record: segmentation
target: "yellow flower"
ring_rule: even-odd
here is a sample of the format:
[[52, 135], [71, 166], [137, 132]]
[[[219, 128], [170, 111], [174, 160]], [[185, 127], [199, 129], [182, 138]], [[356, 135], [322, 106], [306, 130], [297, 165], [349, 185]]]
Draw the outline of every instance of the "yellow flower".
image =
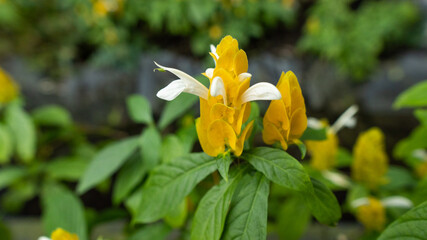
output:
[[354, 156], [354, 160], [352, 166], [352, 175], [355, 180], [360, 182], [364, 184], [368, 187], [372, 189], [376, 189], [380, 185], [386, 183], [385, 175], [388, 169], [388, 158], [385, 152], [384, 136], [379, 128], [372, 128], [367, 131], [360, 134], [356, 142], [353, 152]]
[[192, 77], [185, 73], [179, 70], [162, 66], [156, 63], [159, 68], [171, 72], [180, 79], [174, 81], [157, 93], [158, 98], [170, 101], [174, 99], [183, 92], [194, 94], [200, 97], [200, 118], [196, 119], [196, 127], [200, 143], [204, 152], [211, 156], [215, 156], [231, 150], [236, 156], [240, 156], [243, 150], [244, 141], [249, 137], [253, 126], [253, 122], [248, 123], [244, 129], [241, 128], [246, 122], [250, 113], [250, 104], [247, 102], [258, 100], [271, 100], [280, 99], [281, 95], [279, 91], [274, 85], [264, 82], [256, 84], [249, 88], [251, 76], [248, 72], [248, 60], [245, 52], [239, 49], [237, 40], [229, 36], [225, 36], [217, 47], [211, 46], [211, 55], [215, 61], [216, 67], [207, 69], [204, 74], [210, 81], [209, 89]]
[[423, 177], [427, 176], [427, 162], [424, 162], [417, 164], [416, 169], [415, 168], [417, 175], [421, 178], [425, 178]]
[[121, 12], [123, 8], [124, 0], [92, 0], [93, 4], [93, 10], [95, 13], [96, 14], [100, 16], [105, 16], [107, 13], [112, 12]]
[[209, 30], [209, 34], [210, 38], [215, 40], [220, 38], [222, 34], [222, 28], [218, 25], [215, 25], [211, 26]]
[[328, 170], [332, 169], [335, 165], [336, 156], [338, 151], [339, 142], [335, 132], [329, 130], [327, 134], [327, 139], [320, 141], [307, 141], [305, 142], [307, 149], [307, 151], [311, 154], [311, 158], [310, 165], [314, 168], [321, 171]]
[[53, 233], [52, 231], [51, 238], [43, 237], [41, 237], [37, 240], [79, 240], [79, 238], [76, 234], [72, 234], [68, 232], [61, 228], [57, 228]]
[[284, 150], [288, 149], [288, 145], [298, 143], [301, 136], [307, 127], [307, 121], [306, 110], [304, 100], [299, 83], [293, 72], [289, 71], [285, 74], [283, 71], [277, 86], [283, 98], [281, 99], [272, 101], [264, 117], [263, 122], [264, 127], [263, 134], [263, 139], [265, 143], [271, 145], [279, 141]]
[[0, 104], [3, 103], [7, 103], [15, 99], [18, 95], [18, 87], [13, 80], [10, 75], [6, 73], [3, 69], [0, 68]]
[[356, 212], [356, 216], [357, 220], [363, 224], [367, 230], [373, 231], [377, 231], [379, 232], [383, 230], [386, 222], [386, 217], [385, 208], [381, 202], [381, 201], [375, 198], [371, 197], [368, 200], [367, 204], [362, 205], [357, 208]]

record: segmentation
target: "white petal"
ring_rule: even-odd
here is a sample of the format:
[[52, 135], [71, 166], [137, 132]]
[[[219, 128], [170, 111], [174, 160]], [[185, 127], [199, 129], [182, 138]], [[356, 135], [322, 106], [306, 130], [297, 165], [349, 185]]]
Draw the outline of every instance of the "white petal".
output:
[[388, 197], [381, 200], [381, 202], [384, 206], [389, 207], [410, 208], [414, 207], [412, 201], [407, 198], [400, 196], [391, 196], [393, 197]]
[[217, 97], [216, 96], [222, 95], [224, 100], [224, 104], [227, 105], [227, 102], [225, 88], [222, 78], [221, 78], [217, 76], [212, 81], [210, 88], [210, 92], [211, 96]]
[[351, 184], [349, 180], [346, 175], [341, 174], [336, 172], [328, 171], [323, 171], [322, 174], [325, 178], [329, 180], [336, 185], [342, 187], [347, 188], [351, 186]]
[[276, 100], [281, 99], [281, 95], [279, 90], [273, 85], [269, 83], [263, 82], [254, 85], [249, 88], [242, 94], [241, 98], [242, 104], [248, 102], [258, 100]]
[[205, 74], [209, 77], [207, 78], [212, 79], [213, 78], [214, 68], [210, 68], [206, 69]]
[[339, 133], [337, 132], [344, 127], [346, 127], [353, 128], [356, 124], [356, 120], [354, 116], [357, 112], [358, 111], [358, 107], [357, 105], [353, 105], [347, 109], [336, 121], [332, 126], [331, 128], [335, 133]]
[[43, 236], [41, 237], [39, 237], [38, 240], [52, 240], [50, 238]]
[[308, 127], [315, 129], [323, 129], [325, 127], [323, 123], [319, 120], [315, 118], [311, 117], [310, 116], [307, 120], [307, 123]]
[[368, 205], [369, 203], [369, 199], [366, 197], [362, 197], [364, 198], [355, 199], [357, 200], [352, 201], [350, 205], [351, 205], [352, 209], [353, 207], [354, 209], [364, 205]]
[[203, 98], [206, 99], [208, 98], [208, 94], [209, 90], [202, 84], [194, 78], [187, 74], [177, 69], [165, 67], [160, 65], [155, 62], [154, 62], [158, 67], [165, 70], [170, 72], [175, 75], [181, 80], [185, 83], [185, 89], [180, 92], [185, 92], [193, 94]]
[[215, 55], [217, 59], [219, 58], [218, 54], [217, 54], [215, 46], [211, 44], [210, 47], [211, 52]]
[[174, 81], [173, 81], [167, 86], [159, 91], [156, 96], [164, 100], [170, 101], [174, 99], [182, 93], [186, 89], [186, 85], [184, 81], [182, 80], [176, 80]]
[[249, 73], [246, 72], [244, 73], [239, 74], [238, 78], [240, 82], [242, 82], [248, 78], [252, 77], [253, 76]]

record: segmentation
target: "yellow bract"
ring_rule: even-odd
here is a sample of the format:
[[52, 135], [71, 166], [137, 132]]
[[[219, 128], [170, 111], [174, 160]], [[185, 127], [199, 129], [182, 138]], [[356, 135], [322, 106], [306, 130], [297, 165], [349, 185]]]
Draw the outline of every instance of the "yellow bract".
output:
[[371, 189], [375, 189], [382, 184], [386, 183], [385, 175], [388, 169], [388, 158], [385, 152], [384, 136], [379, 128], [372, 128], [367, 131], [360, 134], [357, 140], [353, 151], [354, 159], [352, 166], [352, 175], [355, 180], [364, 184]]
[[229, 36], [225, 36], [216, 49], [216, 54], [210, 53], [216, 63], [212, 76], [204, 75], [209, 78], [212, 88], [212, 82], [215, 77], [220, 77], [223, 81], [225, 92], [225, 96], [219, 95], [215, 97], [209, 93], [208, 99], [200, 98], [200, 106], [201, 116], [196, 121], [196, 126], [199, 139], [204, 152], [211, 156], [216, 156], [224, 152], [229, 148], [236, 156], [240, 156], [243, 150], [243, 146], [244, 142], [249, 136], [253, 126], [253, 122], [248, 123], [242, 131], [242, 126], [248, 119], [250, 112], [250, 103], [241, 103], [241, 96], [249, 87], [250, 81], [250, 77], [243, 79], [239, 79], [239, 74], [247, 72], [248, 66], [248, 62], [246, 54], [243, 50], [239, 50], [237, 40]]
[[314, 168], [321, 171], [324, 170], [328, 170], [333, 168], [335, 164], [336, 157], [338, 150], [339, 143], [338, 139], [336, 135], [333, 131], [329, 130], [327, 134], [327, 139], [320, 141], [306, 141], [307, 151], [311, 154], [311, 158], [310, 165]]
[[7, 74], [4, 70], [0, 68], [0, 103], [7, 103], [11, 101], [17, 97], [19, 92], [18, 87], [13, 80], [10, 75]]
[[263, 139], [265, 143], [271, 145], [279, 141], [284, 150], [288, 149], [288, 145], [298, 143], [301, 136], [307, 127], [307, 120], [305, 104], [301, 89], [297, 79], [293, 72], [289, 71], [285, 74], [283, 71], [277, 86], [283, 98], [279, 100], [273, 100], [268, 108], [263, 120], [264, 129], [263, 132]]
[[51, 239], [54, 240], [79, 240], [78, 236], [76, 234], [72, 234], [68, 232], [63, 229], [59, 228], [57, 228], [51, 235]]
[[378, 199], [374, 198], [370, 198], [368, 199], [369, 203], [365, 205], [363, 205], [357, 208], [356, 217], [360, 223], [361, 222], [364, 225], [367, 230], [373, 231], [377, 231], [379, 232], [383, 230], [386, 222], [386, 216], [385, 209], [381, 202]]

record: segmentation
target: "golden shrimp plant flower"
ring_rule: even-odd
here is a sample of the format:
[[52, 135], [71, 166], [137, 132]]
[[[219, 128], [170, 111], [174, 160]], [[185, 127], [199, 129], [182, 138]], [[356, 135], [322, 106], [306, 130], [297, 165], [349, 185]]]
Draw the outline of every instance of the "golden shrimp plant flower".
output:
[[248, 138], [252, 130], [253, 122], [250, 122], [243, 128], [248, 119], [250, 112], [250, 102], [257, 100], [279, 100], [282, 96], [278, 89], [272, 84], [264, 82], [258, 83], [250, 87], [251, 74], [247, 72], [248, 68], [248, 62], [246, 53], [243, 50], [239, 49], [237, 40], [229, 36], [225, 36], [217, 47], [211, 46], [211, 50], [210, 54], [215, 62], [215, 68], [208, 68], [204, 74], [209, 80], [210, 84], [208, 88], [189, 75], [179, 70], [162, 66], [156, 63], [159, 68], [172, 73], [179, 78], [158, 92], [157, 96], [162, 99], [169, 101], [175, 99], [179, 95], [184, 92], [199, 96], [200, 100], [200, 116], [196, 121], [196, 126], [198, 137], [204, 152], [212, 157], [229, 151], [233, 152], [235, 156], [240, 156], [243, 150], [244, 141]]
[[50, 238], [46, 237], [41, 237], [37, 239], [39, 240], [79, 240], [79, 237], [75, 234], [70, 233], [65, 230], [61, 228], [58, 228], [54, 231], [53, 231]]
[[354, 159], [352, 166], [352, 175], [355, 180], [366, 185], [369, 189], [377, 189], [381, 185], [385, 184], [386, 180], [385, 176], [387, 172], [388, 168], [388, 158], [385, 151], [384, 135], [379, 128], [372, 128], [367, 131], [360, 134], [357, 140], [353, 151]]
[[15, 83], [11, 76], [4, 71], [4, 70], [0, 68], [0, 104], [4, 104], [9, 102], [16, 98], [18, 96], [19, 92], [18, 87]]
[[263, 120], [263, 124], [264, 128], [263, 133], [263, 139], [265, 143], [271, 145], [279, 141], [284, 150], [286, 150], [290, 144], [299, 144], [299, 139], [302, 135], [307, 127], [307, 122], [306, 109], [304, 100], [301, 89], [296, 76], [293, 72], [289, 71], [285, 74], [283, 71], [277, 86], [283, 98], [278, 100], [273, 100], [268, 108]]

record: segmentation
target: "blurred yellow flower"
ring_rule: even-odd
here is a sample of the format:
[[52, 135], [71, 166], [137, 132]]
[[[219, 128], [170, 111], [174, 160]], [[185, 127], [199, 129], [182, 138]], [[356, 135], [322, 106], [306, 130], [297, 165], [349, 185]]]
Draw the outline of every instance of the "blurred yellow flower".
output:
[[427, 162], [422, 162], [417, 165], [415, 170], [417, 174], [420, 178], [425, 178], [423, 177], [427, 176]]
[[53, 233], [52, 231], [51, 238], [43, 237], [41, 237], [37, 240], [79, 240], [79, 238], [76, 234], [72, 234], [68, 232], [61, 228], [57, 228]]
[[18, 95], [19, 91], [18, 87], [15, 83], [11, 76], [5, 72], [1, 67], [0, 69], [0, 104], [3, 103], [7, 103], [15, 99]]
[[192, 77], [185, 73], [179, 70], [162, 66], [156, 63], [159, 68], [171, 72], [180, 79], [174, 81], [157, 93], [158, 97], [169, 101], [174, 99], [183, 92], [191, 93], [200, 97], [200, 118], [196, 119], [196, 127], [200, 143], [204, 152], [211, 156], [217, 156], [225, 152], [229, 151], [233, 152], [236, 156], [240, 156], [243, 150], [244, 141], [248, 138], [252, 130], [253, 122], [248, 123], [243, 130], [242, 127], [246, 122], [250, 113], [250, 104], [247, 102], [258, 100], [276, 100], [282, 98], [279, 91], [273, 84], [262, 82], [249, 87], [250, 84], [251, 74], [247, 73], [248, 67], [248, 60], [245, 52], [239, 49], [237, 40], [229, 36], [225, 36], [217, 47], [211, 46], [211, 55], [216, 63], [216, 68], [209, 68], [205, 71], [204, 75], [209, 78], [210, 84], [209, 89]]
[[297, 79], [293, 72], [289, 71], [285, 74], [283, 71], [277, 86], [283, 98], [281, 99], [272, 101], [264, 117], [263, 122], [264, 127], [263, 134], [263, 139], [265, 143], [271, 145], [279, 141], [283, 149], [286, 150], [290, 144], [295, 144], [299, 142], [299, 139], [307, 127], [307, 120], [305, 104], [301, 89]]
[[375, 189], [379, 186], [386, 183], [385, 175], [388, 169], [388, 158], [385, 152], [384, 136], [379, 128], [372, 128], [367, 131], [360, 134], [357, 140], [353, 150], [354, 160], [352, 166], [352, 176], [355, 180], [364, 184], [371, 189]]
[[385, 208], [381, 202], [381, 201], [375, 198], [371, 197], [369, 198], [368, 199], [368, 204], [358, 207], [356, 211], [356, 216], [357, 220], [363, 224], [367, 230], [373, 231], [377, 231], [379, 232], [383, 230], [386, 222], [386, 217]]
[[124, 0], [92, 0], [93, 6], [93, 10], [95, 13], [96, 14], [100, 16], [104, 16], [108, 13], [113, 12], [121, 12], [123, 8]]
[[310, 17], [307, 21], [305, 27], [308, 33], [312, 34], [316, 34], [320, 29], [320, 22], [318, 18], [314, 17]]
[[[338, 138], [335, 133], [329, 129], [327, 133], [327, 138], [322, 141], [307, 141], [305, 142], [307, 149], [311, 156], [310, 165], [314, 168], [321, 171], [325, 170], [329, 170], [335, 167], [336, 157], [338, 151], [339, 143]], [[325, 127], [329, 127], [325, 121]]]
[[210, 38], [214, 40], [219, 39], [222, 35], [222, 28], [218, 25], [217, 24], [212, 26], [211, 26], [209, 30], [209, 34]]

